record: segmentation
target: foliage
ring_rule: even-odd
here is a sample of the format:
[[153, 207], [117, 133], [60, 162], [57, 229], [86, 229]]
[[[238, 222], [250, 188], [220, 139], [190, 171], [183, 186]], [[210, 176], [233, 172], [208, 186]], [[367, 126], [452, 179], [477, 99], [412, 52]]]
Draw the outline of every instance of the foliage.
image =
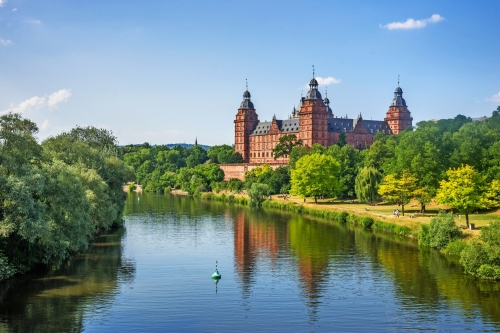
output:
[[346, 133], [342, 132], [339, 134], [339, 138], [337, 144], [339, 147], [343, 147], [343, 146], [347, 145], [347, 138]]
[[378, 187], [381, 182], [382, 178], [382, 174], [376, 169], [372, 167], [363, 167], [359, 172], [356, 178], [355, 183], [355, 187], [356, 195], [360, 203], [361, 202], [368, 202], [372, 203], [374, 199], [376, 199], [378, 195]]
[[362, 162], [362, 157], [360, 151], [348, 145], [341, 147], [337, 145], [331, 145], [325, 152], [325, 154], [330, 156], [337, 160], [340, 164], [339, 178], [340, 190], [337, 197], [344, 198], [353, 198], [356, 196], [355, 185], [355, 180], [359, 172], [359, 168]]
[[442, 249], [441, 252], [451, 255], [460, 256], [461, 253], [467, 245], [466, 241], [460, 240], [455, 240], [448, 243], [445, 248]]
[[207, 154], [208, 157], [212, 163], [220, 164], [237, 163], [243, 163], [243, 156], [239, 153], [234, 151], [234, 148], [228, 145], [221, 145], [219, 146], [213, 146], [208, 149]]
[[334, 195], [338, 193], [339, 187], [338, 175], [340, 170], [340, 165], [335, 159], [329, 156], [317, 154], [305, 155], [297, 161], [295, 169], [291, 170], [291, 193], [302, 197], [315, 196], [315, 201], [319, 195]]
[[403, 171], [400, 177], [398, 177], [394, 174], [390, 174], [384, 177], [383, 183], [379, 186], [378, 192], [386, 201], [391, 202], [397, 202], [401, 203], [402, 207], [402, 212], [404, 216], [404, 205], [408, 203], [415, 195], [415, 192], [417, 188], [417, 179], [412, 175], [408, 173]]
[[296, 135], [294, 134], [288, 134], [284, 135], [279, 138], [279, 142], [275, 147], [273, 150], [274, 159], [285, 156], [289, 156], [294, 147], [301, 146], [302, 146], [302, 140], [297, 139]]
[[464, 266], [465, 270], [470, 274], [489, 279], [500, 279], [500, 221], [494, 221], [488, 226], [482, 227], [478, 242], [478, 240], [471, 240], [461, 253], [460, 263]]
[[364, 217], [358, 222], [362, 225], [366, 228], [367, 228], [371, 227], [374, 223], [374, 222], [373, 218], [369, 217]]
[[475, 210], [486, 207], [487, 202], [486, 202], [484, 197], [486, 190], [486, 185], [484, 177], [468, 165], [465, 165], [456, 169], [451, 169], [446, 172], [448, 180], [442, 180], [436, 197], [437, 202], [443, 204], [450, 206], [466, 216], [466, 223], [469, 225], [468, 215]]
[[130, 171], [116, 155], [116, 138], [108, 131], [90, 127], [78, 127], [70, 131], [48, 139], [41, 146], [36, 140], [35, 135], [38, 129], [34, 123], [16, 114], [8, 114], [0, 117], [0, 185], [2, 189], [0, 196], [0, 279], [7, 278], [13, 274], [26, 272], [38, 264], [59, 264], [72, 253], [86, 248], [96, 233], [121, 223], [125, 194], [122, 187], [126, 180], [131, 176]]
[[264, 201], [269, 194], [270, 191], [268, 186], [264, 184], [263, 184], [256, 183], [252, 184], [250, 188], [247, 192], [250, 199], [250, 203], [252, 206], [256, 206], [258, 207], [262, 206], [263, 201]]
[[452, 214], [441, 211], [438, 215], [432, 218], [429, 225], [423, 224], [420, 225], [419, 240], [419, 245], [428, 246], [439, 249], [443, 249], [451, 242], [461, 238], [462, 234], [461, 230], [455, 225]]

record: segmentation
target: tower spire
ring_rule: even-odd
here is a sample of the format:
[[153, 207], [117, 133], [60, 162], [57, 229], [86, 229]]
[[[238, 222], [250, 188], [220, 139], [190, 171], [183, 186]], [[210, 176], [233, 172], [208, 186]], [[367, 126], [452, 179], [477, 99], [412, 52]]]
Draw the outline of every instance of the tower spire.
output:
[[246, 89], [248, 92], [248, 83], [247, 79], [245, 79], [246, 83]]
[[313, 80], [315, 78], [315, 74], [314, 65], [312, 65], [313, 73]]
[[400, 85], [400, 76], [398, 73], [398, 88]]

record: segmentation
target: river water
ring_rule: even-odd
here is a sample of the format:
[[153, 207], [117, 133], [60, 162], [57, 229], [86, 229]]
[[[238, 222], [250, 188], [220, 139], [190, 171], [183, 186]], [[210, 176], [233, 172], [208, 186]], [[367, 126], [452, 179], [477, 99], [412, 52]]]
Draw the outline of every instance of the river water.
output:
[[[74, 257], [62, 266], [16, 278], [0, 284], [0, 332], [307, 332], [394, 332], [398, 331], [479, 332], [500, 331], [500, 283], [485, 282], [466, 276], [455, 258], [444, 256], [433, 250], [419, 248], [413, 240], [303, 216], [183, 197], [131, 193], [127, 199], [124, 228], [101, 236], [86, 252]], [[222, 279], [216, 285], [211, 278], [217, 260]]]

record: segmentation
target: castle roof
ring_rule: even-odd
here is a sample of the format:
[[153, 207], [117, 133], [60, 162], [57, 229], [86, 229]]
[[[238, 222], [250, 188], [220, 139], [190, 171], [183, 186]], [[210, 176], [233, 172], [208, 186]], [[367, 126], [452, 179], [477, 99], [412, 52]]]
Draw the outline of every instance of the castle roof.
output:
[[406, 106], [406, 103], [403, 97], [402, 96], [403, 92], [401, 88], [398, 86], [395, 91], [394, 94], [394, 98], [392, 101], [391, 106]]

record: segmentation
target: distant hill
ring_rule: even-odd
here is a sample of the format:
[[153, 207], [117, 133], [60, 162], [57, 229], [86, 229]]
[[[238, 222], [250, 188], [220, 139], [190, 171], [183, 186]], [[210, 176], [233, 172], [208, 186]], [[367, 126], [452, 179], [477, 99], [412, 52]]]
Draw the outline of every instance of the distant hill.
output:
[[[172, 147], [180, 146], [184, 148], [189, 148], [195, 145], [193, 144], [180, 143], [177, 143], [173, 144], [165, 144], [170, 148], [174, 148]], [[211, 147], [210, 146], [199, 144], [197, 145], [207, 150]]]
[[[171, 144], [166, 144], [164, 145], [170, 148], [173, 148], [177, 146], [180, 146], [184, 148], [189, 148], [193, 146], [194, 146], [194, 144], [178, 143], [175, 143]], [[210, 147], [211, 146], [198, 144], [198, 145], [206, 150], [208, 150]], [[123, 148], [131, 145], [119, 145], [116, 147], [120, 148]], [[134, 146], [138, 146], [136, 147], [143, 146], [143, 144], [142, 144], [131, 144]], [[152, 147], [156, 147], [158, 145], [151, 145]]]

